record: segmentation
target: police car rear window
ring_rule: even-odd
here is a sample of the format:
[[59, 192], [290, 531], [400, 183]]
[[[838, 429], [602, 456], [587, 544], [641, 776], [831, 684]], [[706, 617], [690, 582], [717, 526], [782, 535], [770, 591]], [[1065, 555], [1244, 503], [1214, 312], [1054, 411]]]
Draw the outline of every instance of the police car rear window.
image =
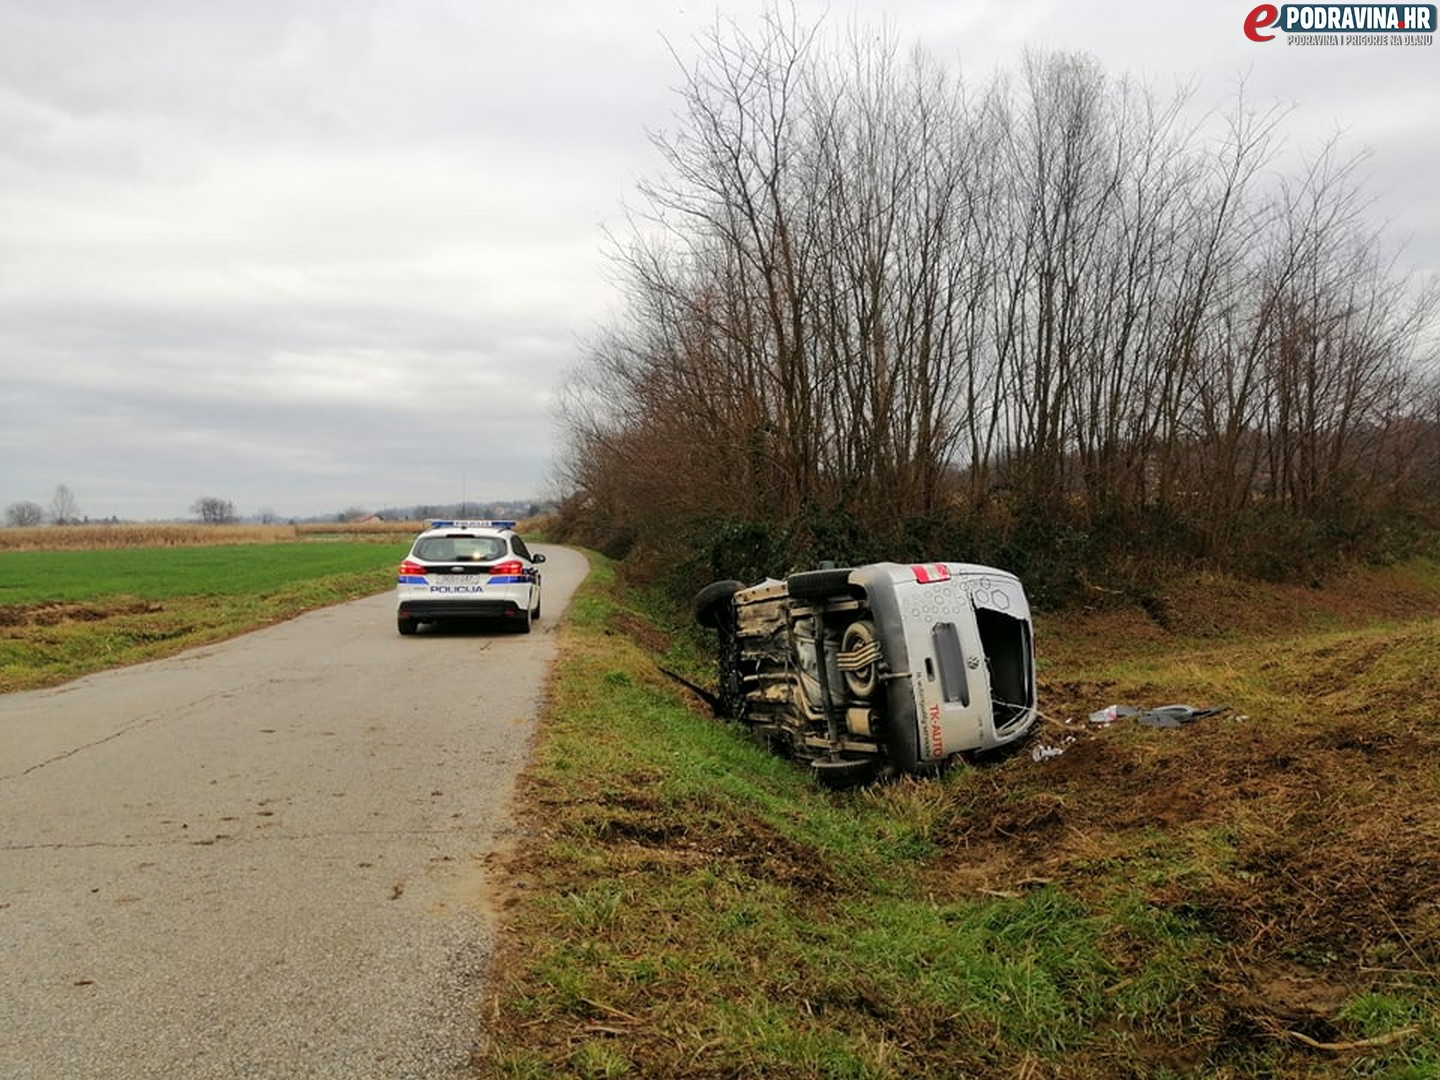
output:
[[507, 552], [504, 538], [487, 537], [445, 536], [425, 538], [418, 541], [414, 553], [417, 558], [427, 561], [484, 561], [499, 558]]

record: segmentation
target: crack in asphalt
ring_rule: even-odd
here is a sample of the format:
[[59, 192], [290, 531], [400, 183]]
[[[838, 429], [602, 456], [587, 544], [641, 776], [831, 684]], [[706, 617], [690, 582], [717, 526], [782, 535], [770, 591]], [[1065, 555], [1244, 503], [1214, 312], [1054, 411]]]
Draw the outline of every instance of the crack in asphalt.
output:
[[101, 737], [70, 748], [29, 766], [17, 773], [0, 774], [0, 782], [23, 778], [39, 770], [84, 752], [104, 745], [133, 732], [140, 730], [153, 724], [204, 706], [207, 702], [232, 695], [233, 691], [227, 691], [216, 694], [210, 694], [165, 711], [142, 717]]

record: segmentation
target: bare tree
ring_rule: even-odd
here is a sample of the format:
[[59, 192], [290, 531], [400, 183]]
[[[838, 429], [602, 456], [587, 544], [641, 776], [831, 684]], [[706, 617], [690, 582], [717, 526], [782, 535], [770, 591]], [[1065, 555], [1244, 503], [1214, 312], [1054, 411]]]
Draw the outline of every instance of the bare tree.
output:
[[192, 504], [191, 511], [199, 518], [202, 523], [211, 525], [230, 524], [236, 520], [236, 513], [232, 502], [218, 497], [201, 497]]
[[5, 514], [6, 524], [11, 527], [33, 527], [41, 525], [44, 520], [44, 510], [40, 505], [32, 501], [25, 500], [10, 504], [6, 509]]
[[55, 525], [75, 524], [81, 519], [77, 501], [72, 491], [63, 483], [55, 487], [51, 502], [51, 519]]

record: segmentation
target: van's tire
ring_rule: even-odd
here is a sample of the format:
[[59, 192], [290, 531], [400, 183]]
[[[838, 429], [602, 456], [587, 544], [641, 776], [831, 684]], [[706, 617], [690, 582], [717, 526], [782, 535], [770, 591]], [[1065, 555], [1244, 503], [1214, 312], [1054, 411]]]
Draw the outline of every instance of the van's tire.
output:
[[821, 600], [849, 594], [851, 568], [835, 568], [801, 572], [789, 575], [786, 580], [788, 593], [793, 599], [810, 600]]
[[732, 623], [730, 602], [737, 591], [745, 587], [742, 582], [735, 580], [724, 580], [714, 582], [704, 587], [696, 596], [692, 604], [692, 610], [699, 625], [711, 629], [719, 629]]
[[850, 694], [859, 701], [868, 702], [873, 698], [880, 684], [880, 659], [879, 636], [873, 622], [867, 619], [859, 619], [847, 626], [842, 636], [840, 657], [842, 664], [846, 654], [868, 653], [874, 657], [866, 664], [858, 669], [842, 669], [845, 683]]
[[839, 790], [868, 784], [876, 780], [880, 771], [880, 763], [873, 759], [846, 760], [831, 760], [822, 758], [810, 761], [812, 774], [821, 785], [827, 788]]

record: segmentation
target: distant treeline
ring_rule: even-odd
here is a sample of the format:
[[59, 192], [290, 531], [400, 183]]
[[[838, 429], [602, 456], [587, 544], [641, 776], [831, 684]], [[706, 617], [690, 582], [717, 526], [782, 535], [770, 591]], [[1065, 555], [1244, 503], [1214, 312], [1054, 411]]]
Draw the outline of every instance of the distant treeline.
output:
[[[230, 500], [207, 496], [196, 500], [191, 509], [193, 517], [189, 521], [212, 527], [245, 526], [305, 527], [318, 524], [368, 523], [381, 522], [418, 523], [437, 518], [529, 520], [553, 511], [555, 503], [529, 500], [421, 505], [403, 508], [387, 508], [376, 512], [354, 507], [335, 513], [283, 519], [272, 510], [262, 510], [252, 515], [240, 515]], [[148, 526], [163, 530], [167, 526], [184, 526], [189, 523], [178, 520], [142, 522], [123, 520], [116, 516], [96, 518], [81, 514], [68, 487], [60, 485], [49, 513], [37, 503], [26, 501], [10, 504], [4, 511], [4, 527], [12, 529], [31, 529], [51, 525], [68, 527], [93, 526], [100, 530], [107, 526], [138, 527]]]
[[0, 552], [27, 551], [98, 550], [280, 543], [339, 539], [393, 543], [411, 538], [420, 525], [412, 521], [370, 521], [352, 523], [264, 524], [242, 523], [81, 523], [64, 526], [15, 527], [0, 529]]
[[1273, 172], [1285, 116], [1237, 98], [1226, 114], [1197, 123], [1185, 94], [1164, 98], [1077, 55], [1027, 55], [1019, 71], [971, 88], [920, 51], [903, 57], [886, 41], [859, 30], [843, 43], [774, 16], [758, 36], [722, 28], [682, 80], [679, 127], [659, 139], [666, 175], [642, 187], [644, 210], [615, 254], [629, 292], [627, 314], [592, 342], [563, 407], [572, 494], [561, 515], [571, 534], [684, 583], [712, 576], [756, 577], [823, 560], [958, 558], [999, 562], [1023, 573], [1043, 600], [1061, 602], [1083, 589], [1129, 587], [1180, 565], [1215, 564], [1272, 577], [1316, 574], [1337, 559], [1403, 551], [1434, 524], [1440, 497], [1440, 405], [1435, 366], [1436, 288], [1401, 273], [1373, 229], [1354, 164], [1331, 143], [1285, 174]]

